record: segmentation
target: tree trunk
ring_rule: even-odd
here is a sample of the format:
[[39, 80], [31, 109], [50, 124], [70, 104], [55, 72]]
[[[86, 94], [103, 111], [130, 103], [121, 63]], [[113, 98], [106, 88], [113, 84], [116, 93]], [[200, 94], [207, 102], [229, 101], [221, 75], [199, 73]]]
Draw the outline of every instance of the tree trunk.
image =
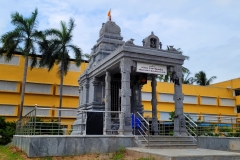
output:
[[59, 114], [58, 121], [61, 122], [61, 116], [62, 102], [62, 97], [63, 85], [64, 71], [64, 66], [62, 61], [61, 65], [60, 78], [60, 98], [59, 107], [60, 111], [59, 109]]
[[24, 95], [25, 91], [26, 79], [27, 75], [28, 63], [28, 56], [26, 56], [25, 59], [24, 69], [24, 73], [22, 82], [21, 97], [20, 110], [19, 115], [19, 119], [21, 122], [22, 118], [22, 114], [24, 102]]

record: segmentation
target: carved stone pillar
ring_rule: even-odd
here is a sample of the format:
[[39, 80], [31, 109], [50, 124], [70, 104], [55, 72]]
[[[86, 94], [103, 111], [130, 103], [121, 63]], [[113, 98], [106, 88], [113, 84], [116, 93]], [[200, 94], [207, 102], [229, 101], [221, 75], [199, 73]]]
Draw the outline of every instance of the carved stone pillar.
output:
[[105, 82], [103, 81], [101, 81], [101, 84], [102, 88], [101, 86], [102, 92], [102, 93], [101, 96], [102, 94], [101, 100], [102, 98], [101, 102], [104, 102], [105, 96]]
[[131, 114], [131, 103], [130, 101], [131, 97], [130, 78], [131, 68], [133, 64], [132, 60], [127, 58], [123, 58], [120, 63], [121, 75], [121, 111], [124, 113], [120, 115], [120, 126], [119, 130], [120, 134], [127, 135], [132, 135]]
[[89, 103], [89, 79], [87, 75], [86, 84], [85, 82], [86, 94], [86, 104]]
[[111, 77], [109, 72], [107, 70], [105, 77], [105, 108], [106, 114], [105, 112], [104, 127], [104, 135], [108, 135], [112, 133], [110, 131], [111, 127], [111, 113], [108, 111], [111, 111]]
[[157, 83], [156, 80], [156, 75], [152, 75], [152, 80], [151, 84], [152, 88], [152, 101], [151, 99], [152, 107], [152, 131], [154, 135], [157, 135], [158, 133], [158, 124], [157, 120], [158, 122], [157, 117], [157, 105], [156, 90]]
[[174, 136], [187, 136], [186, 129], [186, 125], [185, 118], [183, 114], [183, 104], [184, 96], [182, 92], [182, 67], [183, 66], [179, 65], [172, 68], [173, 72], [172, 73], [172, 77], [174, 84], [174, 95], [173, 99], [175, 102], [175, 109], [174, 126]]
[[82, 90], [82, 86], [83, 85], [79, 84], [79, 104], [78, 108], [79, 108], [81, 104], [81, 100], [82, 96], [81, 98], [82, 93], [81, 95]]
[[98, 92], [97, 88], [99, 84], [99, 79], [95, 77], [92, 83], [93, 83], [93, 89], [94, 87], [93, 96], [93, 102], [97, 102], [98, 101], [97, 96]]

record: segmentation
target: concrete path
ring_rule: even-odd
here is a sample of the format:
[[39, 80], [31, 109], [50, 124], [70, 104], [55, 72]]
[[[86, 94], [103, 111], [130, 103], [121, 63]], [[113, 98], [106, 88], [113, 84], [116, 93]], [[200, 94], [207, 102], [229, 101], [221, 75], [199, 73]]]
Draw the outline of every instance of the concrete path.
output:
[[133, 156], [137, 158], [149, 158], [151, 157], [155, 159], [156, 160], [240, 160], [240, 153], [231, 152], [215, 150], [201, 149], [200, 148], [196, 149], [147, 149], [134, 147], [132, 148], [126, 148], [127, 153], [131, 156]]

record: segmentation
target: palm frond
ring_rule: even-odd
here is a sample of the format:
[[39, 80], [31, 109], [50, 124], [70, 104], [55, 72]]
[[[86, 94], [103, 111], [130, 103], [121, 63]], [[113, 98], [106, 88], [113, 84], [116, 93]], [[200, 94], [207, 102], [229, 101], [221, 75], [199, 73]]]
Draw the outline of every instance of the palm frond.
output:
[[170, 78], [170, 75], [168, 71], [167, 75], [164, 76], [164, 80], [162, 81], [166, 82], [169, 82]]
[[32, 54], [31, 56], [31, 60], [30, 69], [32, 70], [37, 64], [37, 55], [36, 54]]
[[43, 39], [44, 35], [42, 31], [40, 31], [34, 30], [31, 37], [33, 38], [34, 42], [38, 43], [38, 41]]
[[2, 57], [5, 52], [5, 51], [1, 46], [0, 48], [0, 59]]
[[207, 85], [211, 84], [213, 80], [217, 78], [216, 76], [212, 76], [206, 83], [206, 85]]
[[80, 66], [82, 59], [82, 53], [81, 49], [77, 46], [73, 45], [68, 45], [68, 47], [72, 50], [75, 55], [75, 60], [76, 66]]
[[61, 65], [63, 68], [63, 73], [66, 75], [69, 68], [70, 61], [69, 50], [71, 50], [75, 55], [75, 62], [77, 66], [79, 66], [82, 60], [82, 53], [81, 49], [77, 46], [70, 43], [73, 37], [72, 32], [75, 26], [74, 24], [74, 20], [70, 18], [69, 22], [68, 27], [65, 22], [61, 21], [60, 24], [60, 30], [56, 29], [49, 29], [43, 32], [44, 36], [40, 42], [38, 42], [38, 43], [40, 47], [40, 51], [42, 54], [42, 58], [40, 61], [40, 66], [47, 65], [49, 69], [50, 68], [52, 67], [54, 63], [59, 64], [59, 68], [58, 73], [61, 77]]
[[187, 67], [182, 66], [182, 72], [184, 73], [188, 73], [186, 74], [190, 73], [189, 69], [185, 68]]
[[16, 12], [12, 14], [11, 15], [11, 19], [12, 19], [11, 23], [18, 28], [25, 28], [23, 29], [27, 30], [28, 26], [25, 20], [22, 15], [17, 12]]
[[86, 53], [82, 55], [84, 56], [83, 57], [87, 58], [89, 60], [91, 56], [89, 55], [91, 54]]
[[61, 31], [60, 31], [56, 29], [48, 29], [44, 31], [44, 35], [49, 36], [54, 36], [54, 38], [62, 39], [63, 37]]
[[68, 30], [69, 33], [72, 33], [73, 29], [75, 28], [74, 19], [70, 18], [68, 26], [69, 27]]
[[65, 41], [65, 37], [66, 37], [68, 30], [67, 32], [67, 27], [66, 22], [62, 21], [60, 23], [61, 27], [62, 39], [64, 41]]
[[6, 59], [4, 60], [9, 61], [10, 61], [19, 44], [19, 41], [11, 39], [6, 39], [5, 43], [6, 42], [5, 44], [4, 42], [3, 49], [7, 50], [6, 51]]
[[38, 11], [37, 7], [33, 13], [32, 11], [32, 15], [29, 19], [28, 17], [29, 27], [30, 30], [35, 30], [33, 29], [38, 27], [38, 21], [36, 20], [38, 12]]
[[6, 53], [6, 58], [5, 56], [6, 60], [5, 58], [6, 61], [10, 61], [12, 58], [15, 51], [16, 47], [18, 44], [12, 44], [8, 49]]
[[216, 76], [213, 76], [209, 79], [207, 79], [206, 74], [204, 71], [199, 71], [199, 72], [195, 74], [196, 82], [198, 84], [204, 86], [209, 85], [213, 80], [214, 78], [215, 80]]

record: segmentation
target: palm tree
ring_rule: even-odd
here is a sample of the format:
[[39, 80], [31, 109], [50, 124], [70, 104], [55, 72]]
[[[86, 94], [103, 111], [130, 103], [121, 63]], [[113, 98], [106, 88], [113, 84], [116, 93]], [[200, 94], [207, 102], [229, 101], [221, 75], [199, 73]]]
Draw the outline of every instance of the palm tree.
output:
[[213, 80], [217, 78], [216, 76], [212, 76], [211, 78], [207, 79], [206, 74], [204, 71], [199, 71], [199, 73], [196, 73], [195, 76], [195, 80], [198, 85], [200, 85], [205, 86], [210, 84]]
[[[75, 57], [75, 62], [76, 66], [80, 66], [80, 64], [82, 60], [82, 52], [80, 48], [78, 46], [71, 44], [72, 39], [73, 35], [73, 30], [75, 26], [74, 21], [72, 18], [70, 18], [68, 26], [65, 22], [61, 21], [60, 24], [61, 27], [60, 30], [56, 29], [49, 29], [44, 32], [45, 38], [44, 36], [41, 43], [40, 41], [40, 51], [42, 54], [42, 58], [40, 61], [40, 66], [42, 66], [46, 65], [50, 71], [55, 63], [60, 65], [58, 72], [60, 76], [60, 97], [59, 108], [61, 109], [62, 107], [62, 97], [63, 83], [64, 77], [67, 73], [69, 68], [70, 62], [69, 50], [70, 50], [74, 53]], [[59, 112], [59, 123], [61, 120], [61, 111], [60, 109]], [[50, 39], [46, 38], [50, 37]]]
[[90, 54], [86, 53], [83, 55], [88, 61], [90, 58]]
[[191, 73], [190, 72], [187, 68], [184, 67], [183, 71], [184, 70], [183, 72], [182, 81], [183, 84], [193, 84], [195, 82], [195, 78], [193, 77], [189, 77]]
[[170, 74], [168, 71], [166, 75], [157, 75], [156, 79], [157, 77], [157, 81], [158, 80], [161, 82], [169, 82], [170, 80]]
[[21, 94], [20, 110], [19, 114], [19, 118], [20, 122], [22, 118], [22, 113], [24, 101], [24, 97], [26, 81], [28, 62], [29, 55], [32, 58], [31, 69], [37, 64], [36, 47], [36, 45], [38, 41], [42, 34], [40, 34], [42, 33], [37, 31], [38, 24], [36, 19], [37, 17], [38, 11], [36, 8], [35, 10], [29, 18], [25, 18], [20, 14], [18, 12], [11, 14], [11, 22], [15, 27], [15, 29], [2, 35], [0, 40], [3, 45], [2, 49], [0, 49], [0, 56], [2, 56], [5, 52], [6, 54], [6, 61], [10, 61], [12, 59], [14, 52], [19, 51], [25, 58], [24, 71], [23, 76]]

